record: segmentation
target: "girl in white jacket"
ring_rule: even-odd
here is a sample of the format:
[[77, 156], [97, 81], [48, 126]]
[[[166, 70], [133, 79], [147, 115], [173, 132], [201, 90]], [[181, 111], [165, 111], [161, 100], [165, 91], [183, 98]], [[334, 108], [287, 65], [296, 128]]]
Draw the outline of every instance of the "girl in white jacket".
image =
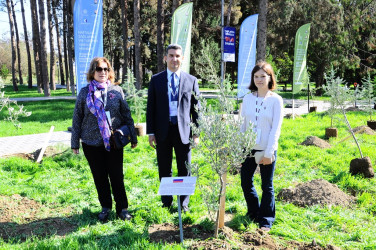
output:
[[[277, 152], [278, 144], [283, 116], [283, 99], [277, 94], [271, 91], [277, 88], [274, 72], [272, 66], [265, 62], [258, 62], [252, 71], [251, 83], [249, 89], [252, 91], [244, 97], [243, 101], [241, 115], [245, 119], [240, 131], [244, 132], [252, 123], [257, 134], [256, 143], [252, 151], [251, 156], [246, 159], [242, 165], [241, 174], [241, 184], [248, 209], [247, 215], [253, 221], [257, 223], [262, 230], [269, 231], [275, 219], [275, 203], [273, 181]], [[262, 198], [260, 203], [253, 181], [255, 170], [259, 164], [262, 183]], [[258, 163], [253, 155], [258, 151], [263, 154]]]

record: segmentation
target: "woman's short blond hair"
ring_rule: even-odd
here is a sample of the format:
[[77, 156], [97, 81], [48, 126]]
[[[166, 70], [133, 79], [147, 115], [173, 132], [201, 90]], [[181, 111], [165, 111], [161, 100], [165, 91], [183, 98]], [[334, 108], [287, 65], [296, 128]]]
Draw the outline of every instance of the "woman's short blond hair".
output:
[[99, 63], [104, 62], [107, 64], [108, 70], [108, 80], [112, 83], [114, 83], [115, 77], [113, 69], [108, 59], [104, 57], [96, 57], [92, 59], [88, 72], [86, 73], [87, 77], [87, 81], [90, 82], [95, 79], [94, 78], [95, 72], [97, 67]]

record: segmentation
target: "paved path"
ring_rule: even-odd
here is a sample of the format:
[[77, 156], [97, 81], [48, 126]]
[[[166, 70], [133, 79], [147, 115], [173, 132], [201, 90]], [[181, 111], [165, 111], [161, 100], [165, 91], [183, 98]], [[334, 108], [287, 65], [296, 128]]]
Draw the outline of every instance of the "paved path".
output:
[[[24, 135], [20, 136], [4, 137], [0, 137], [0, 157], [13, 154], [20, 153], [31, 153], [37, 150], [42, 148], [48, 136], [48, 133], [44, 133], [42, 134]], [[63, 144], [69, 147], [70, 145], [71, 133], [67, 131], [60, 131], [58, 132], [53, 132], [49, 141], [49, 145]]]
[[[18, 153], [31, 153], [42, 147], [47, 137], [48, 133], [42, 133], [44, 134], [39, 134], [19, 136], [5, 137], [0, 137], [0, 157], [7, 155], [10, 155]], [[63, 144], [70, 148], [70, 143], [71, 133], [67, 131], [62, 131], [58, 132], [53, 132], [50, 140], [49, 141], [49, 145]], [[308, 112], [308, 105], [306, 100], [295, 100], [295, 105], [299, 107], [294, 109], [294, 113], [298, 115], [307, 114]], [[317, 111], [320, 112], [327, 110], [329, 106], [329, 102], [319, 101], [314, 101], [315, 106], [317, 106]], [[41, 100], [56, 99], [73, 99], [76, 97], [66, 96], [56, 97], [41, 97]], [[284, 114], [292, 114], [292, 108], [284, 108]], [[284, 99], [284, 105], [292, 104], [292, 100]], [[23, 101], [30, 101], [35, 100], [38, 98], [22, 98]], [[312, 101], [309, 105], [312, 106]], [[352, 104], [347, 105], [352, 107]]]
[[76, 98], [76, 96], [51, 96], [49, 97], [36, 97], [18, 98], [10, 98], [10, 100], [13, 100], [19, 102], [23, 102], [38, 101], [55, 100], [75, 100]]

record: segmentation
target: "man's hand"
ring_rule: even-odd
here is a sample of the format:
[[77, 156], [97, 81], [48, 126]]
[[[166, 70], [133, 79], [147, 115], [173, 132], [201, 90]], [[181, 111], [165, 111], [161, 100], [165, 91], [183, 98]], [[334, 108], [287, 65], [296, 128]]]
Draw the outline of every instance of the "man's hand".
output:
[[198, 136], [197, 135], [193, 135], [193, 140], [195, 144], [196, 147], [198, 145], [200, 140]]
[[79, 154], [79, 149], [72, 149], [73, 153], [75, 154]]
[[157, 144], [156, 141], [155, 135], [149, 135], [149, 143], [151, 147], [155, 149]]

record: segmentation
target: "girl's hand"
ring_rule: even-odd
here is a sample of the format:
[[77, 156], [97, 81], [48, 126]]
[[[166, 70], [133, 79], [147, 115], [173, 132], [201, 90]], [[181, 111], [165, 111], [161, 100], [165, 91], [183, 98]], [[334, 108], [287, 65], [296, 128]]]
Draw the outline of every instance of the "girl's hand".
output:
[[271, 165], [272, 163], [272, 158], [269, 158], [263, 157], [260, 162], [259, 164], [267, 165]]

